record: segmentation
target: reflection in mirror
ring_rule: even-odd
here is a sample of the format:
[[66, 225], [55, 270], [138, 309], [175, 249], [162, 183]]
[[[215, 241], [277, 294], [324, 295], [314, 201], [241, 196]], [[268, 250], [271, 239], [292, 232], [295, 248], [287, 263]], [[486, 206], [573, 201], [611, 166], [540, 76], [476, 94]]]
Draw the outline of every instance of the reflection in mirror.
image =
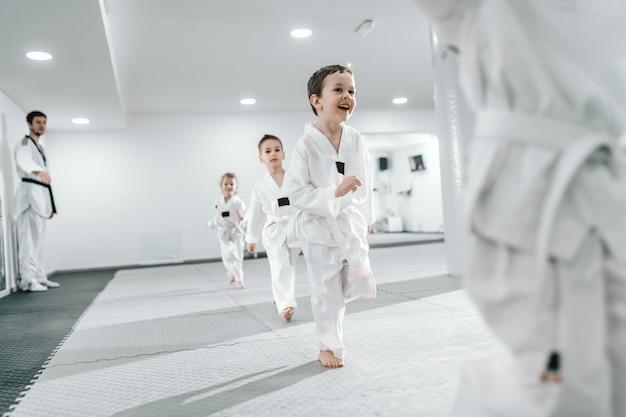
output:
[[[437, 137], [429, 133], [378, 133], [362, 135], [372, 159], [373, 169], [374, 206], [377, 220], [373, 227], [374, 235], [386, 235], [386, 240], [394, 241], [419, 240], [434, 238], [443, 239], [443, 210], [442, 203], [439, 149]], [[381, 237], [372, 236], [377, 240]]]

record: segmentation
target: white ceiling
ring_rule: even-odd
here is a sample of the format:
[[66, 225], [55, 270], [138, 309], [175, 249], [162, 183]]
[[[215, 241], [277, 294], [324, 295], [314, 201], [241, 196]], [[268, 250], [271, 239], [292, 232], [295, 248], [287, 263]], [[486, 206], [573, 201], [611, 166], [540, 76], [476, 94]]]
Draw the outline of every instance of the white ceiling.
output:
[[[25, 111], [39, 109], [47, 113], [50, 130], [96, 129], [124, 129], [127, 113], [240, 112], [309, 111], [305, 82], [315, 70], [324, 65], [352, 63], [354, 67], [359, 110], [433, 109], [433, 94], [429, 28], [410, 0], [28, 0], [0, 0], [0, 89]], [[365, 38], [359, 39], [354, 32], [361, 22], [372, 18], [376, 25]], [[31, 50], [48, 51], [55, 57], [50, 61], [31, 61], [24, 56]], [[314, 34], [305, 40], [289, 37], [290, 30], [302, 27], [310, 28]], [[91, 119], [91, 125], [77, 126], [70, 122], [75, 116]], [[245, 97], [255, 97], [258, 103], [252, 106], [243, 106], [238, 101]], [[406, 97], [410, 100], [405, 105], [393, 105], [394, 97]]]

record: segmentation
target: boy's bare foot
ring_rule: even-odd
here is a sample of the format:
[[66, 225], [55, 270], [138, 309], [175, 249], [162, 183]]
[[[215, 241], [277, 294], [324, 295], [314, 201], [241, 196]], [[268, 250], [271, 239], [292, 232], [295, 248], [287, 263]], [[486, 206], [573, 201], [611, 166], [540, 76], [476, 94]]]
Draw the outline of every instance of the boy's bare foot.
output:
[[245, 289], [245, 287], [242, 281], [237, 281], [237, 289]]
[[334, 356], [333, 351], [328, 351], [320, 350], [320, 353], [318, 357], [319, 360], [323, 366], [331, 368], [338, 368], [344, 366], [344, 361]]
[[231, 276], [233, 277], [230, 277], [229, 284], [231, 284], [235, 283], [235, 276]]
[[284, 309], [281, 314], [283, 318], [287, 321], [290, 321], [295, 311], [296, 310], [292, 307], [288, 307]]

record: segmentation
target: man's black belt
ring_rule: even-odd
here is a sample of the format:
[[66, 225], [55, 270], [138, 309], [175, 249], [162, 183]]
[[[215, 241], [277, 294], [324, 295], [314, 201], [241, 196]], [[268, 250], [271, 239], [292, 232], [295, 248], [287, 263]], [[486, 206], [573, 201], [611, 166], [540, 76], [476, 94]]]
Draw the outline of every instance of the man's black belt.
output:
[[50, 185], [30, 178], [21, 178], [22, 182], [26, 182], [36, 184], [47, 188], [49, 192], [50, 197], [52, 206], [52, 211], [55, 215], [57, 213], [56, 208], [54, 201], [52, 190]]

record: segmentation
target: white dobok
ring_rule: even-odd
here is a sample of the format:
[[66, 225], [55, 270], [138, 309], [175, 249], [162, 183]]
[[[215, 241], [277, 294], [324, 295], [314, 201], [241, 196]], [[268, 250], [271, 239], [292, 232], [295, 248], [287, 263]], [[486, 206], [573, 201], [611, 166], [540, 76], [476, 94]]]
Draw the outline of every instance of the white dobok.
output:
[[[329, 140], [317, 128], [307, 124], [303, 135], [294, 149], [284, 181], [284, 187], [295, 210], [295, 227], [306, 261], [309, 280], [312, 290], [312, 308], [321, 350], [331, 350], [337, 358], [344, 359], [344, 352], [342, 323], [345, 312], [345, 303], [360, 297], [375, 297], [376, 285], [370, 268], [369, 249], [367, 238], [368, 228], [374, 221], [372, 198], [372, 171], [371, 160], [361, 136], [355, 129], [344, 124], [339, 148], [337, 153]], [[345, 176], [356, 175], [364, 184], [356, 191], [335, 199], [335, 191]]]
[[43, 264], [46, 221], [56, 212], [51, 188], [40, 182], [39, 177], [32, 172], [49, 171], [48, 165], [43, 148], [39, 149], [32, 138], [26, 135], [17, 145], [14, 151], [17, 173], [21, 180], [18, 184], [15, 199], [15, 213], [17, 217], [18, 249], [19, 265], [21, 280], [21, 286], [25, 289], [30, 283], [46, 281], [47, 277]]
[[207, 226], [217, 229], [217, 234], [220, 246], [222, 262], [226, 270], [228, 278], [235, 277], [235, 280], [243, 283], [244, 279], [243, 266], [245, 225], [244, 221], [239, 220], [239, 215], [245, 216], [246, 207], [243, 201], [236, 194], [227, 201], [223, 196], [217, 199], [215, 206], [215, 213], [213, 218], [207, 222]]
[[290, 222], [292, 207], [285, 191], [276, 182], [268, 172], [254, 185], [248, 209], [246, 235], [245, 242], [257, 244], [261, 236], [270, 266], [272, 291], [277, 310], [279, 314], [287, 307], [297, 308], [297, 303], [295, 295], [295, 264], [301, 249]]
[[504, 348], [492, 357], [466, 363], [455, 409], [455, 416], [549, 416], [626, 417], [626, 213], [626, 180], [624, 158], [617, 145], [624, 132], [626, 113], [626, 65], [625, 40], [626, 4], [620, 0], [600, 0], [589, 2], [574, 0], [414, 0], [431, 19], [440, 46], [458, 53], [460, 84], [476, 117], [465, 204], [469, 237], [465, 275], [466, 288]]

